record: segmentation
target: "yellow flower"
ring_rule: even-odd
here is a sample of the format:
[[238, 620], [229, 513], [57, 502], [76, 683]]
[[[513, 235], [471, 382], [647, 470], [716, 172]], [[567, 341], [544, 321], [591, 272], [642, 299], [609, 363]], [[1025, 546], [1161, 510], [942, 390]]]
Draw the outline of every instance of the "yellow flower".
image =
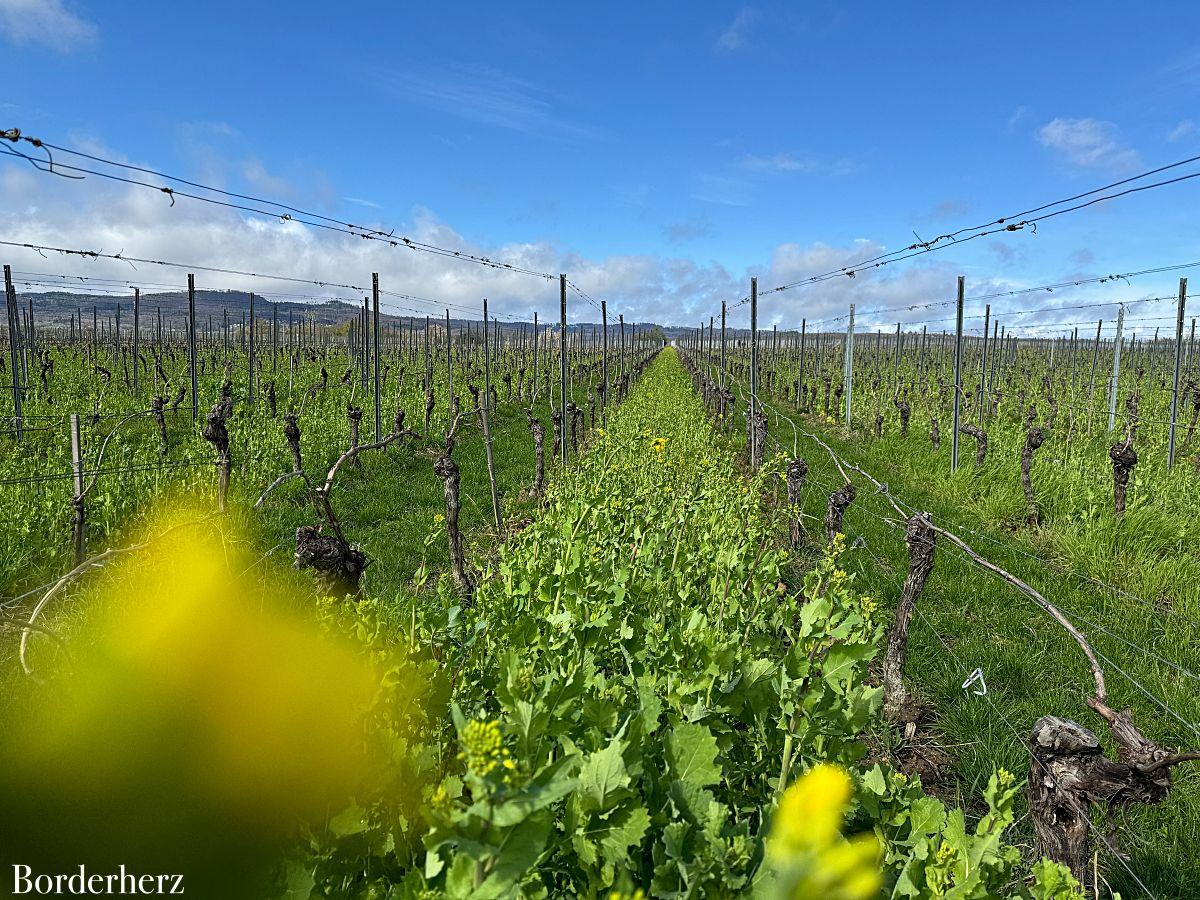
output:
[[882, 882], [878, 842], [872, 834], [860, 835], [846, 841], [840, 833], [844, 813], [851, 794], [850, 776], [839, 767], [823, 763], [817, 765], [785, 792], [776, 812], [768, 842], [768, 852], [780, 875], [781, 896], [796, 900], [867, 900], [877, 896]]
[[652, 447], [656, 453], [661, 454], [665, 449], [667, 442], [667, 438], [663, 437], [656, 437], [652, 443]]
[[452, 810], [452, 800], [442, 783], [435, 790], [430, 800], [430, 805], [440, 814], [444, 816], [448, 816]]
[[498, 721], [471, 721], [466, 726], [460, 736], [461, 751], [459, 756], [471, 771], [481, 776], [486, 776], [502, 768], [506, 773], [516, 769], [508, 750], [504, 746]]
[[827, 764], [819, 764], [787, 789], [777, 809], [770, 836], [772, 851], [783, 856], [809, 848], [827, 845], [839, 834], [843, 811], [850, 797], [851, 785], [849, 776], [840, 768]]

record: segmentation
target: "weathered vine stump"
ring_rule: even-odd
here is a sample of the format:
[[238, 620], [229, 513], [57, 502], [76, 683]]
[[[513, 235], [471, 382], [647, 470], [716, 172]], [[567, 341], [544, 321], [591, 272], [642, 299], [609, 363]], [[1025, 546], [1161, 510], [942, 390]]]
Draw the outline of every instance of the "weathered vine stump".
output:
[[1119, 519], [1123, 517], [1126, 509], [1127, 489], [1130, 476], [1138, 461], [1138, 457], [1133, 445], [1131, 437], [1127, 437], [1124, 441], [1115, 442], [1110, 449], [1109, 454], [1113, 469], [1114, 493], [1114, 516]]
[[155, 420], [157, 426], [161, 444], [161, 453], [165, 455], [169, 452], [168, 434], [164, 415], [165, 399], [160, 395], [156, 395], [151, 400], [151, 412]]
[[284, 416], [284, 435], [291, 453], [294, 473], [303, 471], [300, 442], [301, 433], [298, 424], [298, 416], [294, 412], [290, 412]]
[[911, 407], [905, 397], [898, 397], [893, 400], [894, 405], [898, 411], [900, 422], [900, 433], [902, 437], [906, 437], [908, 433], [909, 424], [911, 416]]
[[218, 510], [224, 513], [231, 469], [230, 441], [226, 422], [232, 408], [231, 400], [224, 399], [213, 405], [206, 417], [206, 423], [202, 431], [202, 437], [211, 444], [217, 452], [218, 486]]
[[939, 450], [941, 443], [940, 428], [937, 418], [931, 419], [930, 438], [932, 450], [935, 452]]
[[557, 453], [562, 446], [562, 432], [563, 424], [561, 411], [557, 408], [551, 411], [551, 419], [553, 430], [553, 436], [555, 452]]
[[1081, 883], [1090, 884], [1090, 804], [1097, 803], [1116, 810], [1134, 803], [1159, 803], [1168, 795], [1171, 785], [1170, 765], [1153, 768], [1171, 755], [1147, 740], [1133, 724], [1129, 710], [1115, 715], [1111, 729], [1123, 762], [1108, 759], [1096, 735], [1078, 723], [1055, 716], [1045, 716], [1034, 724], [1030, 742], [1033, 759], [1028, 785], [1030, 814], [1035, 833], [1036, 853], [1068, 866]]
[[767, 416], [760, 408], [756, 408], [752, 413], [747, 409], [747, 448], [751, 464], [755, 467], [759, 466], [763, 461], [767, 435]]
[[829, 495], [826, 518], [827, 540], [831, 545], [836, 536], [843, 532], [843, 520], [845, 511], [858, 495], [855, 487], [852, 483], [848, 483]]
[[573, 402], [568, 402], [568, 412], [570, 428], [569, 435], [571, 450], [576, 456], [579, 452], [580, 436], [583, 424], [583, 410]]
[[460, 491], [460, 469], [452, 458], [453, 442], [451, 438], [448, 449], [434, 462], [434, 474], [443, 480], [446, 505], [446, 525], [449, 554], [455, 586], [463, 600], [465, 606], [472, 606], [474, 585], [467, 571], [462, 537], [459, 525], [459, 517], [461, 508]]
[[1041, 525], [1041, 514], [1034, 495], [1031, 479], [1031, 469], [1035, 453], [1043, 444], [1045, 435], [1043, 429], [1039, 427], [1034, 427], [1029, 429], [1020, 459], [1020, 475], [1022, 487], [1028, 508], [1027, 523], [1034, 528]]
[[[349, 424], [350, 438], [350, 449], [358, 448], [360, 442], [361, 422], [364, 414], [362, 408], [349, 404], [347, 410], [347, 415]], [[362, 471], [362, 462], [358, 455], [354, 455], [353, 462], [357, 470]]]
[[987, 433], [975, 425], [968, 423], [959, 426], [959, 432], [970, 436], [974, 438], [976, 442], [976, 452], [975, 463], [976, 467], [981, 467], [984, 463], [986, 457], [988, 445]]
[[330, 596], [357, 595], [362, 574], [368, 564], [367, 556], [362, 550], [343, 541], [333, 535], [323, 533], [319, 526], [306, 525], [297, 528], [294, 567], [298, 570], [313, 569], [315, 581], [322, 592]]
[[906, 520], [905, 539], [909, 554], [909, 567], [893, 623], [889, 631], [883, 669], [884, 703], [885, 714], [891, 723], [915, 722], [916, 711], [910, 701], [903, 683], [903, 670], [906, 658], [908, 633], [918, 599], [934, 566], [937, 534], [927, 513], [915, 513]]
[[538, 418], [530, 410], [527, 414], [528, 427], [534, 442], [535, 456], [535, 466], [534, 479], [531, 491], [532, 497], [540, 497], [543, 489], [545, 468], [544, 464], [545, 454], [545, 429]]
[[784, 474], [787, 491], [787, 502], [792, 509], [790, 516], [790, 540], [793, 547], [798, 546], [804, 535], [804, 529], [802, 521], [802, 494], [809, 470], [807, 462], [803, 458], [797, 457], [787, 464]]

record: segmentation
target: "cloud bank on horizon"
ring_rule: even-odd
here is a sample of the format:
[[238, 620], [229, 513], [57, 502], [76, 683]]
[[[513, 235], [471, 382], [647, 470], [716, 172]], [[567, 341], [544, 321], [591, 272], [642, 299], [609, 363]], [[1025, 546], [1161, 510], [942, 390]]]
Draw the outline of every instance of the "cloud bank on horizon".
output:
[[[415, 240], [569, 277], [592, 297], [607, 299], [612, 317], [693, 327], [731, 303], [731, 325], [746, 325], [748, 278], [758, 276], [761, 290], [843, 267], [1012, 209], [995, 209], [969, 171], [939, 170], [940, 185], [909, 176], [908, 135], [876, 127], [832, 141], [835, 126], [746, 134], [715, 129], [681, 147], [650, 143], [639, 155], [668, 167], [670, 177], [594, 178], [586, 168], [607, 159], [620, 171], [632, 124], [676, 110], [695, 129], [715, 118], [691, 104], [694, 90], [655, 79], [639, 86], [673, 92], [638, 105], [640, 95], [615, 88], [616, 110], [599, 107], [583, 81], [570, 82], [465, 51], [460, 55], [402, 56], [402, 63], [371, 61], [357, 67], [320, 112], [333, 115], [365, 81], [376, 91], [368, 100], [395, 104], [391, 117], [423, 138], [399, 143], [462, 162], [453, 175], [488, 219], [482, 224], [445, 193], [445, 177], [413, 178], [395, 193], [388, 168], [375, 186], [350, 177], [371, 169], [368, 155], [352, 170], [325, 169], [320, 153], [293, 155], [277, 170], [276, 131], [256, 118], [179, 120], [159, 111], [170, 151], [142, 146], [140, 131], [77, 125], [68, 111], [47, 113], [36, 107], [37, 81], [0, 106], [7, 119], [56, 124], [49, 140], [407, 234]], [[557, 316], [557, 286], [544, 280], [226, 209], [91, 178], [76, 182], [37, 172], [16, 159], [0, 159], [0, 235], [3, 239], [360, 285], [379, 271], [384, 288], [431, 299], [428, 310], [477, 308], [484, 296], [502, 317]], [[1130, 231], [1105, 205], [1080, 216], [1083, 226], [1059, 229], [1073, 236], [1017, 234], [768, 296], [760, 307], [760, 324], [785, 328], [840, 319], [853, 302], [863, 327], [878, 328], [900, 321], [950, 327], [945, 308], [928, 306], [952, 299], [955, 276], [966, 272], [972, 296], [1135, 269], [1147, 249], [1114, 260], [1100, 224]], [[1200, 137], [1195, 121], [1163, 108], [1135, 135], [1112, 115], [1086, 115], [1097, 101], [1063, 114], [1047, 113], [1048, 100], [1016, 90], [995, 102], [981, 134], [1001, 137], [1037, 166], [1038, 184], [1015, 183], [1012, 197], [1036, 201], [1123, 176], [1194, 148]], [[773, 54], [784, 33], [818, 53], [845, 24], [857, 38], [870, 37], [841, 10], [759, 3], [740, 6], [677, 36], [705, 73], [721, 78], [781, 64]], [[0, 39], [19, 53], [49, 52], [76, 62], [66, 81], [123, 58], [119, 43], [133, 24], [115, 22], [119, 14], [86, 0], [0, 0]], [[1060, 322], [1073, 303], [1141, 298], [1164, 290], [1160, 283], [1094, 287], [992, 300], [995, 311], [1025, 326]], [[19, 270], [184, 284], [183, 272], [4, 248], [3, 258]], [[1190, 97], [1200, 92], [1200, 53], [1187, 51], [1153, 71], [1153, 89]], [[578, 180], [592, 191], [561, 204], [541, 196], [551, 160], [585, 167]], [[547, 36], [518, 12], [493, 24], [515, 60], [524, 41], [540, 57]], [[515, 155], [534, 189], [469, 181], [493, 155]], [[199, 277], [202, 286], [294, 295], [294, 283], [211, 273]], [[1200, 252], [1197, 242], [1184, 240], [1155, 253], [1150, 263], [1175, 263]], [[769, 91], [729, 81], [735, 108]], [[606, 202], [617, 212], [571, 232], [575, 221]], [[621, 29], [616, 39], [637, 62], [636, 29]], [[575, 299], [571, 317], [594, 321], [596, 311]], [[139, 30], [133, 36], [148, 54], [166, 51]], [[347, 291], [312, 287], [304, 293], [349, 299]], [[302, 90], [292, 100], [308, 121], [310, 98]], [[187, 81], [204, 99], [204, 78]], [[790, 100], [792, 89], [784, 78], [778, 87]], [[293, 25], [305, 25], [303, 3]], [[132, 156], [107, 149], [109, 139]], [[219, 61], [205, 70], [216, 79]]]

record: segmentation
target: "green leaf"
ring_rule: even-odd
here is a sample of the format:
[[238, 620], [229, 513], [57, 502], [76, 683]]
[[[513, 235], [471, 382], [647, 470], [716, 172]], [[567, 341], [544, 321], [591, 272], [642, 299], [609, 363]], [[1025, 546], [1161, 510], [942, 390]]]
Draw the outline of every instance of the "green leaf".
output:
[[548, 807], [574, 791], [579, 781], [572, 776], [579, 759], [574, 756], [566, 756], [543, 768], [516, 794], [509, 797], [495, 809], [492, 818], [493, 824], [500, 827], [514, 825], [523, 820], [532, 813]]
[[639, 844], [650, 825], [650, 816], [644, 806], [638, 805], [618, 809], [608, 820], [608, 827], [599, 838], [605, 857], [614, 863], [626, 859], [628, 847]]
[[921, 797], [913, 802], [909, 814], [913, 834], [927, 835], [934, 834], [942, 830], [946, 822], [946, 811], [943, 804], [935, 798], [929, 797]]
[[589, 809], [604, 809], [610, 796], [619, 790], [628, 786], [630, 782], [622, 755], [624, 742], [615, 737], [605, 748], [589, 755], [585, 761], [579, 775], [579, 789], [588, 802], [585, 806]]
[[314, 877], [308, 866], [297, 862], [290, 862], [287, 867], [287, 881], [285, 890], [282, 896], [282, 900], [309, 900], [315, 884]]
[[541, 810], [510, 829], [497, 846], [494, 854], [495, 864], [478, 888], [470, 895], [473, 900], [491, 900], [510, 894], [523, 876], [536, 862], [546, 848], [547, 841], [553, 826], [553, 816], [549, 810]]
[[877, 795], [882, 796], [886, 793], [887, 789], [885, 777], [880, 766], [876, 764], [861, 777], [861, 783], [862, 787]]
[[718, 783], [722, 774], [721, 766], [716, 763], [718, 752], [717, 742], [707, 727], [699, 724], [681, 723], [673, 727], [666, 740], [666, 753], [669, 766], [675, 777], [687, 783], [701, 787]]
[[340, 837], [361, 833], [368, 828], [368, 823], [364, 820], [365, 810], [353, 803], [329, 822], [329, 828], [332, 832]]

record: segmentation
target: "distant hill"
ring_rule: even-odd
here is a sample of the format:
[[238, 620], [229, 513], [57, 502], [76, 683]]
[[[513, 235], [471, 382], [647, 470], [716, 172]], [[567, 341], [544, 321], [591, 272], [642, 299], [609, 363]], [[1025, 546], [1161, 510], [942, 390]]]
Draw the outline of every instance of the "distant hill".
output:
[[[123, 324], [132, 321], [133, 299], [131, 295], [100, 295], [62, 291], [40, 293], [22, 292], [17, 296], [22, 305], [33, 299], [36, 320], [42, 323], [68, 324], [73, 314], [81, 314], [86, 328], [94, 309], [101, 322], [114, 317], [119, 305]], [[337, 325], [356, 319], [360, 309], [353, 304], [338, 300], [319, 302], [279, 301], [273, 303], [257, 296], [254, 304], [259, 318], [270, 318], [274, 306], [281, 323], [286, 323], [289, 313], [297, 320], [304, 318], [325, 325]], [[210, 316], [215, 324], [227, 313], [231, 323], [238, 322], [250, 311], [250, 293], [241, 291], [196, 290], [195, 294], [197, 322], [205, 322]], [[188, 309], [188, 294], [182, 292], [145, 293], [141, 294], [141, 311], [145, 322], [153, 321], [160, 309], [164, 320], [180, 320], [186, 318]], [[391, 321], [411, 318], [387, 315], [381, 317]]]
[[[85, 329], [90, 327], [93, 309], [100, 323], [105, 326], [115, 316], [119, 305], [121, 313], [122, 331], [132, 326], [133, 295], [94, 294], [64, 291], [30, 292], [17, 292], [22, 310], [32, 298], [36, 323], [41, 327], [48, 325], [68, 326], [72, 315], [79, 314]], [[340, 300], [327, 300], [322, 302], [282, 301], [272, 302], [256, 295], [256, 314], [260, 322], [271, 318], [273, 308], [281, 328], [286, 325], [290, 314], [295, 321], [306, 320], [329, 326], [341, 325], [358, 319], [359, 306]], [[214, 327], [218, 327], [224, 314], [228, 315], [231, 326], [240, 322], [249, 311], [250, 293], [242, 291], [197, 290], [195, 294], [197, 321], [203, 325], [211, 318]], [[164, 321], [179, 326], [187, 318], [188, 298], [186, 291], [141, 294], [141, 320], [149, 327], [160, 309]], [[381, 309], [381, 322], [424, 325], [425, 315], [390, 315]], [[452, 327], [479, 326], [479, 318], [451, 318]], [[431, 308], [429, 316], [435, 324], [444, 322], [444, 311]], [[590, 330], [594, 324], [590, 322], [570, 324], [570, 329]], [[519, 327], [520, 323], [500, 321], [502, 328]], [[638, 323], [639, 333], [647, 323]], [[634, 323], [626, 322], [627, 333]], [[543, 326], [555, 324], [542, 319]], [[668, 334], [678, 330], [668, 328]]]

